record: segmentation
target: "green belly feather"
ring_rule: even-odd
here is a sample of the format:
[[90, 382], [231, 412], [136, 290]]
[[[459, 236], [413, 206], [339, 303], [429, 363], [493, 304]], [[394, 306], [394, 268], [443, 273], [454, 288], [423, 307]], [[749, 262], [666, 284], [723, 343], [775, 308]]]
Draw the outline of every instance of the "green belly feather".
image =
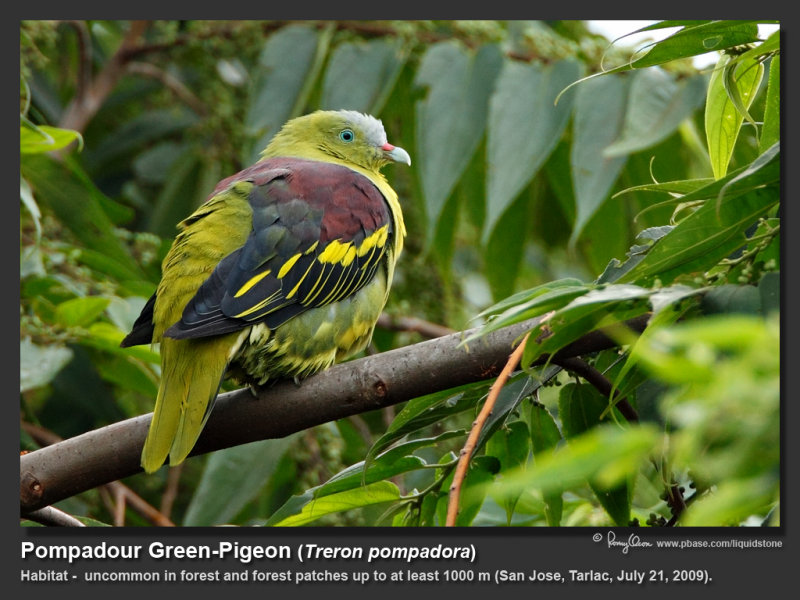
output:
[[379, 269], [372, 281], [357, 293], [341, 301], [304, 312], [272, 331], [263, 324], [254, 325], [243, 332], [238, 348], [234, 352], [229, 371], [231, 377], [243, 383], [262, 385], [274, 378], [300, 378], [307, 377], [363, 350], [370, 342], [375, 324], [387, 299], [387, 271]]

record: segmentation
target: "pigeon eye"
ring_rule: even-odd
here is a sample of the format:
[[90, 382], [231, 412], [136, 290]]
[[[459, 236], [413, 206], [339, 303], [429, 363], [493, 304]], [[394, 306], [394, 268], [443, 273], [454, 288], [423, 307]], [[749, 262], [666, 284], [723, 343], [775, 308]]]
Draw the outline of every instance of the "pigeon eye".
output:
[[353, 131], [349, 129], [345, 129], [340, 132], [339, 136], [342, 141], [347, 142], [351, 142], [355, 139], [355, 135]]

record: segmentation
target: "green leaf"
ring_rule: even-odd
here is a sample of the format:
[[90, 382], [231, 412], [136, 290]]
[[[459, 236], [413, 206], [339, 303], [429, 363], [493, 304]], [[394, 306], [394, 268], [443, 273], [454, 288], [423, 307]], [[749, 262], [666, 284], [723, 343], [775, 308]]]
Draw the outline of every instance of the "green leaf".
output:
[[776, 272], [770, 272], [763, 275], [758, 285], [760, 296], [762, 311], [765, 315], [768, 315], [779, 312], [781, 307], [780, 300], [781, 280], [780, 273]]
[[776, 143], [780, 141], [780, 55], [772, 56], [769, 68], [769, 73], [766, 97], [762, 129], [759, 141], [759, 148], [762, 153]]
[[59, 372], [73, 358], [73, 350], [61, 345], [50, 345], [44, 346], [35, 344], [28, 338], [22, 338], [20, 342], [20, 393], [45, 386], [51, 382]]
[[[497, 458], [503, 471], [524, 466], [527, 462], [530, 445], [530, 435], [527, 424], [523, 421], [517, 420], [502, 427], [490, 437], [486, 445], [486, 454]], [[519, 496], [504, 497], [501, 502], [506, 511], [507, 521], [509, 525]]]
[[456, 437], [465, 437], [467, 433], [463, 430], [446, 431], [438, 436], [425, 438], [418, 438], [397, 445], [382, 453], [371, 461], [365, 472], [365, 461], [361, 461], [346, 468], [333, 476], [325, 483], [309, 490], [314, 498], [342, 491], [419, 469], [426, 466], [425, 460], [411, 454], [415, 451], [430, 446], [435, 446], [441, 442]]
[[41, 212], [31, 190], [30, 186], [27, 181], [20, 176], [20, 195], [21, 201], [30, 214], [33, 221], [36, 233], [36, 245], [38, 245], [41, 239], [42, 230], [41, 223]]
[[[705, 119], [706, 138], [714, 176], [718, 179], [726, 175], [729, 164], [744, 116], [753, 100], [763, 75], [763, 64], [750, 61], [741, 61], [726, 54], [721, 57], [711, 77], [707, 95]], [[734, 65], [728, 70], [728, 64]]]
[[560, 369], [556, 367], [550, 367], [545, 372], [532, 376], [522, 373], [512, 376], [505, 384], [500, 392], [490, 415], [482, 429], [476, 443], [476, 448], [480, 449], [493, 434], [505, 423], [509, 416], [519, 405], [524, 398], [528, 397], [540, 388], [542, 384], [552, 378]]
[[622, 264], [616, 257], [610, 261], [603, 272], [597, 280], [597, 284], [612, 283], [618, 280], [626, 273], [643, 260], [655, 241], [661, 238], [672, 230], [674, 226], [649, 227], [638, 234], [635, 240], [637, 243], [628, 250], [626, 254], [629, 258]]
[[780, 489], [777, 478], [766, 475], [761, 477], [753, 477], [746, 479], [735, 479], [728, 481], [722, 481], [715, 489], [714, 493], [699, 499], [690, 506], [681, 521], [681, 526], [692, 527], [698, 526], [707, 527], [721, 527], [738, 526], [747, 520], [750, 515], [767, 513], [774, 503]]
[[[565, 436], [569, 441], [596, 427], [603, 421], [602, 417], [608, 405], [608, 399], [603, 396], [592, 387], [585, 384], [568, 384], [562, 388], [559, 397], [559, 412], [564, 428]], [[631, 488], [627, 480], [633, 480], [631, 475], [612, 485], [604, 484], [598, 480], [590, 479], [589, 484], [600, 502], [618, 526], [628, 526], [630, 519], [630, 506]]]
[[576, 206], [576, 216], [569, 244], [574, 245], [588, 222], [609, 195], [611, 189], [626, 161], [626, 156], [609, 158], [604, 155], [604, 150], [618, 138], [622, 130], [626, 109], [628, 79], [615, 75], [590, 81], [579, 87], [575, 103], [575, 113], [573, 127], [573, 140], [570, 159]]
[[343, 42], [336, 47], [331, 55], [323, 77], [320, 107], [327, 110], [346, 109], [364, 112], [375, 115], [380, 113], [407, 59], [407, 52], [404, 46], [395, 40], [382, 38], [368, 41]]
[[703, 299], [702, 307], [705, 314], [718, 314], [739, 313], [756, 315], [761, 313], [761, 297], [757, 287], [750, 285], [744, 285], [724, 284], [713, 288], [706, 293]]
[[176, 224], [188, 216], [205, 201], [219, 179], [219, 171], [218, 164], [208, 165], [192, 147], [186, 147], [184, 152], [176, 157], [169, 168], [169, 175], [165, 184], [160, 190], [153, 207], [148, 216], [146, 226], [147, 230], [166, 239], [173, 239], [177, 232]]
[[758, 41], [758, 30], [757, 21], [712, 21], [685, 27], [669, 37], [656, 43], [642, 56], [633, 61], [630, 66], [634, 68], [649, 67], [684, 58], [701, 55], [713, 51], [717, 51]]
[[[663, 192], [678, 195], [684, 195], [695, 191], [713, 182], [713, 178], [697, 178], [699, 179], [682, 180], [666, 182], [647, 184], [627, 188], [615, 194], [614, 198], [626, 193], [641, 191]], [[680, 201], [680, 198], [675, 198], [675, 202]]]
[[153, 364], [160, 364], [160, 356], [158, 352], [151, 349], [150, 346], [138, 346], [126, 348], [121, 348], [120, 344], [126, 333], [116, 326], [106, 322], [99, 321], [90, 325], [88, 329], [88, 333], [86, 337], [81, 338], [81, 343], [85, 345], [89, 345], [95, 348]]
[[629, 271], [621, 276], [617, 281], [644, 283], [658, 277], [664, 285], [670, 283], [676, 278], [683, 275], [690, 275], [707, 270], [746, 242], [745, 231], [779, 201], [778, 189], [759, 188], [737, 197], [725, 196], [720, 204], [718, 212], [713, 202], [707, 202], [694, 213], [682, 221], [669, 233], [658, 241], [643, 259]]
[[484, 225], [484, 240], [488, 239], [502, 215], [525, 186], [531, 181], [559, 141], [571, 114], [572, 95], [555, 106], [554, 99], [560, 90], [580, 76], [581, 65], [574, 61], [564, 60], [548, 65], [541, 63], [527, 63], [506, 59], [490, 100], [487, 136], [487, 214]]
[[416, 105], [416, 144], [420, 178], [428, 223], [426, 238], [431, 239], [446, 202], [483, 137], [487, 118], [489, 100], [496, 78], [502, 67], [502, 52], [496, 45], [485, 45], [475, 52], [468, 51], [458, 42], [448, 41], [432, 45], [422, 57], [415, 79], [415, 85], [427, 88], [427, 93]]
[[65, 148], [74, 142], [78, 140], [78, 149], [82, 148], [83, 144], [83, 138], [79, 132], [45, 125], [37, 126], [28, 123], [24, 123], [20, 128], [20, 150], [21, 154], [35, 154], [59, 150]]
[[[94, 367], [104, 380], [109, 382], [126, 391], [134, 391], [150, 398], [155, 398], [157, 394], [159, 385], [158, 378], [153, 371], [140, 361], [134, 360], [129, 356], [121, 356], [117, 353], [112, 354], [103, 354], [96, 357], [93, 361]], [[94, 344], [82, 344], [93, 348]]]
[[424, 428], [449, 416], [469, 410], [474, 410], [475, 406], [479, 399], [485, 395], [490, 384], [485, 383], [480, 385], [471, 384], [431, 394], [411, 400], [405, 406], [395, 417], [386, 431], [371, 447], [365, 459], [368, 468], [377, 455], [392, 444], [408, 434]]
[[[524, 258], [524, 250], [528, 240], [528, 232], [530, 225], [530, 215], [533, 202], [526, 197], [520, 197], [508, 208], [500, 218], [487, 241], [483, 260], [491, 267], [485, 270], [485, 275], [491, 289], [493, 298], [498, 299], [506, 297], [516, 289], [515, 282]], [[541, 188], [534, 183], [531, 195], [537, 195]]]
[[521, 364], [525, 369], [541, 356], [551, 354], [595, 329], [615, 325], [648, 311], [650, 307], [646, 301], [652, 292], [650, 289], [632, 285], [617, 285], [595, 288], [587, 293], [572, 300], [569, 304], [555, 312], [546, 322], [539, 325], [532, 331], [523, 354]]
[[619, 139], [607, 147], [603, 152], [605, 157], [616, 157], [640, 151], [655, 145], [674, 133], [682, 121], [690, 116], [704, 101], [707, 84], [704, 76], [695, 76], [679, 79], [677, 76], [657, 67], [636, 72], [633, 76], [623, 128]]
[[759, 41], [757, 21], [745, 21], [668, 21], [638, 30], [632, 33], [681, 25], [687, 25], [679, 31], [663, 40], [655, 42], [646, 49], [644, 54], [627, 63], [611, 69], [588, 76], [572, 84], [563, 90], [559, 96], [575, 85], [598, 78], [626, 71], [659, 65], [684, 58], [701, 55], [713, 51], [717, 51]]
[[109, 298], [93, 296], [70, 299], [61, 303], [56, 308], [56, 318], [58, 323], [66, 327], [86, 327], [96, 320], [105, 310], [110, 302]]
[[572, 438], [567, 445], [541, 454], [533, 465], [506, 473], [492, 484], [492, 497], [500, 497], [516, 494], [520, 489], [539, 488], [546, 492], [555, 492], [581, 485], [584, 480], [592, 479], [606, 486], [612, 486], [626, 480], [629, 475], [636, 472], [643, 461], [648, 458], [659, 438], [659, 432], [649, 424], [622, 429], [615, 425], [602, 425]]
[[277, 513], [265, 525], [272, 526], [299, 526], [306, 525], [326, 515], [387, 502], [392, 502], [400, 499], [400, 494], [397, 486], [387, 481], [379, 481], [366, 486], [322, 497], [306, 503], [298, 513], [283, 517], [279, 520], [275, 518]]
[[293, 24], [282, 28], [268, 37], [261, 52], [255, 73], [251, 96], [245, 116], [244, 124], [246, 133], [253, 139], [253, 145], [246, 153], [244, 162], [249, 164], [257, 160], [259, 154], [286, 121], [302, 112], [323, 63], [332, 32], [330, 27], [319, 34], [313, 25]]
[[[553, 417], [545, 406], [537, 402], [532, 402], [529, 416], [530, 426], [530, 436], [535, 465], [541, 455], [546, 455], [557, 447], [562, 438], [561, 433]], [[542, 494], [545, 505], [545, 517], [549, 526], [560, 526], [563, 510], [562, 489], [543, 490]]]
[[103, 195], [80, 168], [69, 161], [56, 161], [45, 155], [29, 155], [20, 165], [22, 174], [32, 187], [41, 206], [47, 208], [88, 248], [105, 254], [127, 268], [141, 279], [145, 278], [141, 269], [114, 233], [114, 225], [103, 209], [100, 199]]
[[[463, 483], [458, 512], [455, 525], [458, 527], [469, 526], [478, 514], [485, 499], [488, 490], [488, 486], [500, 469], [499, 461], [493, 456], [477, 456], [472, 459]], [[446, 496], [443, 495], [441, 505], [446, 506], [445, 502]]]
[[574, 299], [588, 292], [592, 288], [579, 280], [571, 278], [565, 278], [537, 286], [531, 289], [513, 295], [482, 312], [478, 317], [492, 315], [485, 326], [465, 340], [467, 344], [471, 341], [503, 327], [524, 321], [543, 314], [553, 309], [562, 307]]
[[109, 165], [115, 161], [123, 161], [127, 164], [139, 150], [146, 148], [150, 144], [181, 132], [196, 124], [199, 120], [199, 116], [187, 108], [181, 106], [177, 108], [157, 109], [148, 110], [124, 122], [120, 126], [106, 134], [99, 142], [89, 146], [83, 154], [87, 170], [93, 173], [100, 173]]
[[220, 525], [229, 522], [251, 500], [257, 495], [272, 475], [280, 459], [291, 443], [298, 436], [292, 435], [284, 438], [264, 440], [222, 450], [214, 453], [209, 457], [202, 475], [187, 509], [183, 522], [183, 526], [201, 526]]

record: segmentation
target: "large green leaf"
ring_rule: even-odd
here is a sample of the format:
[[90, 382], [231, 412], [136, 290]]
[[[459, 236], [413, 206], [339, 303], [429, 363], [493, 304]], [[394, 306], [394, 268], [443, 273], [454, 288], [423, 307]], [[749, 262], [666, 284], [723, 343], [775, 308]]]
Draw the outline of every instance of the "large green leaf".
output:
[[306, 525], [326, 515], [387, 502], [400, 500], [400, 494], [396, 485], [387, 481], [379, 481], [368, 485], [333, 494], [309, 501], [304, 504], [299, 512], [286, 515], [277, 513], [266, 522], [267, 526], [299, 526]]
[[604, 150], [617, 139], [621, 133], [624, 122], [629, 84], [629, 78], [617, 75], [589, 81], [579, 87], [576, 98], [571, 155], [572, 178], [576, 205], [576, 216], [569, 244], [574, 244], [590, 219], [609, 195], [611, 189], [626, 161], [626, 156], [608, 157], [604, 155]]
[[717, 51], [759, 41], [757, 22], [770, 23], [774, 21], [664, 21], [631, 33], [633, 33], [669, 27], [682, 26], [680, 30], [670, 36], [647, 47], [641, 56], [617, 67], [585, 77], [562, 90], [561, 94], [565, 93], [568, 88], [590, 80], [633, 69], [637, 69], [664, 64], [679, 59], [702, 55], [713, 51]]
[[[490, 437], [486, 445], [486, 454], [498, 458], [502, 470], [522, 467], [527, 463], [530, 447], [530, 435], [527, 424], [521, 420], [516, 420], [502, 427]], [[501, 499], [501, 504], [505, 509], [509, 525], [519, 496], [512, 496]]]
[[249, 164], [255, 161], [268, 142], [286, 121], [300, 114], [309, 96], [325, 57], [332, 33], [330, 28], [318, 32], [314, 26], [305, 24], [287, 25], [268, 37], [262, 50], [254, 79], [251, 98], [246, 112], [244, 125], [247, 133], [254, 140], [253, 145], [245, 154], [244, 162]]
[[647, 312], [650, 308], [648, 301], [654, 290], [634, 285], [612, 285], [598, 287], [576, 298], [554, 312], [547, 321], [536, 326], [526, 344], [521, 363], [526, 368], [541, 356], [549, 355], [586, 334], [598, 328], [618, 324]]
[[96, 175], [104, 175], [103, 170], [114, 161], [123, 161], [126, 167], [135, 153], [152, 143], [185, 130], [198, 122], [199, 118], [195, 113], [184, 107], [148, 110], [124, 122], [120, 126], [109, 132], [98, 142], [87, 147], [83, 155], [87, 170]]
[[710, 22], [687, 26], [665, 39], [656, 43], [642, 56], [632, 62], [630, 67], [639, 68], [657, 65], [683, 58], [701, 55], [713, 51], [718, 51], [737, 46], [758, 41], [758, 30], [757, 21], [712, 21]]
[[738, 197], [724, 197], [718, 209], [713, 202], [707, 202], [694, 213], [682, 221], [668, 234], [659, 240], [641, 261], [629, 271], [621, 276], [618, 281], [645, 283], [657, 277], [664, 284], [670, 283], [677, 277], [705, 271], [746, 243], [745, 231], [760, 217], [764, 215], [780, 200], [777, 187], [756, 189]]
[[66, 327], [85, 327], [89, 325], [93, 322], [103, 313], [110, 302], [109, 298], [97, 296], [84, 297], [74, 298], [61, 303], [57, 306], [55, 315], [58, 323]]
[[[545, 455], [555, 449], [562, 439], [561, 432], [553, 417], [545, 406], [537, 402], [532, 402], [529, 418], [531, 444], [535, 463], [541, 455]], [[549, 526], [556, 526], [560, 524], [563, 508], [562, 490], [558, 489], [544, 490], [542, 495], [545, 505], [545, 517]]]
[[549, 310], [562, 307], [575, 298], [588, 292], [592, 288], [579, 280], [571, 278], [566, 278], [540, 285], [513, 295], [480, 313], [478, 317], [491, 316], [483, 328], [469, 336], [464, 342], [467, 343], [497, 329], [521, 322], [543, 314]]
[[554, 99], [564, 87], [579, 77], [581, 72], [580, 64], [571, 60], [563, 60], [547, 65], [539, 62], [527, 63], [506, 59], [490, 101], [487, 137], [487, 214], [484, 226], [484, 239], [488, 238], [499, 219], [522, 189], [530, 182], [557, 144], [566, 126], [572, 107], [572, 95], [564, 98], [555, 106]]
[[762, 153], [771, 146], [780, 141], [780, 56], [776, 55], [770, 61], [768, 82], [764, 113], [763, 124], [759, 141], [759, 148]]
[[507, 472], [492, 484], [491, 494], [495, 497], [516, 494], [519, 490], [537, 487], [546, 492], [555, 492], [575, 486], [588, 479], [592, 479], [601, 484], [609, 487], [626, 480], [630, 474], [636, 470], [652, 451], [659, 437], [657, 429], [646, 424], [623, 429], [615, 425], [601, 425], [572, 438], [566, 446], [543, 452], [533, 465]]
[[377, 455], [394, 443], [400, 440], [408, 434], [419, 430], [445, 418], [474, 408], [478, 400], [486, 394], [489, 383], [475, 385], [467, 385], [450, 390], [446, 390], [410, 400], [395, 417], [386, 431], [371, 447], [365, 459], [368, 468]]
[[[572, 383], [563, 387], [559, 395], [559, 412], [567, 440], [571, 440], [595, 428], [604, 421], [601, 417], [608, 405], [608, 400], [588, 384], [576, 384]], [[632, 484], [635, 474], [630, 475], [610, 485], [590, 478], [589, 484], [600, 502], [618, 526], [628, 526], [630, 519]]]
[[20, 339], [20, 393], [47, 385], [73, 357], [73, 351], [65, 346], [52, 344], [48, 345], [42, 345], [34, 344], [29, 338]]
[[750, 116], [747, 111], [755, 96], [763, 75], [763, 64], [754, 59], [748, 60], [735, 59], [726, 54], [720, 58], [712, 75], [708, 88], [705, 115], [705, 128], [709, 154], [714, 175], [718, 179], [726, 175], [743, 119]]
[[603, 154], [607, 157], [621, 156], [648, 148], [665, 139], [675, 131], [683, 120], [690, 117], [696, 108], [702, 105], [705, 95], [707, 84], [704, 76], [696, 76], [680, 78], [658, 67], [653, 67], [636, 72], [633, 76], [621, 137], [605, 149]]
[[494, 87], [495, 80], [502, 67], [502, 52], [496, 45], [485, 45], [475, 52], [467, 50], [458, 42], [446, 41], [431, 46], [423, 56], [415, 78], [415, 85], [427, 88], [427, 93], [416, 105], [416, 133], [417, 163], [428, 220], [427, 239], [431, 238], [446, 202], [483, 137], [487, 118], [489, 98]]
[[28, 155], [21, 164], [22, 174], [32, 187], [40, 204], [47, 207], [87, 248], [103, 253], [117, 261], [119, 267], [128, 270], [128, 279], [145, 279], [141, 269], [114, 233], [114, 225], [104, 210], [101, 200], [102, 194], [80, 168], [69, 161], [57, 161], [45, 155]]
[[272, 475], [283, 454], [297, 435], [292, 435], [284, 438], [258, 441], [215, 452], [209, 457], [202, 477], [191, 499], [182, 523], [186, 526], [199, 526], [220, 525], [229, 522], [248, 502], [254, 498]]
[[75, 131], [48, 126], [34, 126], [26, 122], [20, 128], [20, 154], [35, 154], [59, 150], [65, 148], [77, 140], [82, 147], [83, 141], [81, 134]]
[[320, 107], [326, 110], [349, 109], [376, 115], [379, 114], [394, 85], [407, 57], [407, 50], [395, 40], [382, 38], [369, 41], [343, 42], [336, 47], [331, 55], [323, 77]]
[[517, 198], [498, 220], [486, 243], [484, 257], [486, 265], [485, 274], [494, 299], [505, 298], [517, 288], [515, 282], [524, 258], [529, 235], [531, 210], [537, 198], [541, 196], [541, 186], [534, 182], [530, 193]]
[[178, 155], [170, 166], [166, 183], [159, 191], [152, 209], [149, 213], [146, 226], [149, 231], [167, 239], [172, 239], [177, 233], [177, 224], [189, 215], [206, 200], [221, 177], [219, 163], [207, 161], [197, 153], [196, 149], [188, 147]]

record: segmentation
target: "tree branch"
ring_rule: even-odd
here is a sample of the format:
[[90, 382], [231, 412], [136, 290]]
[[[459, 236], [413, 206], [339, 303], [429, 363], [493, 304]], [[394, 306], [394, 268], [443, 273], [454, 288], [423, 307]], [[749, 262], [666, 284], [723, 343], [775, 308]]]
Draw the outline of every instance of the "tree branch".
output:
[[[535, 326], [535, 319], [492, 332], [465, 347], [460, 344], [472, 331], [450, 335], [337, 365], [303, 381], [300, 386], [288, 380], [261, 390], [255, 398], [248, 388], [221, 394], [192, 454], [196, 455], [254, 441], [280, 437], [330, 421], [392, 405], [435, 392], [496, 377], [506, 363], [513, 343]], [[152, 415], [147, 414], [110, 425], [20, 456], [20, 501], [23, 514], [51, 504], [100, 485], [140, 472], [140, 453]], [[564, 348], [555, 357], [575, 356], [617, 346], [616, 342], [601, 332], [593, 332]], [[626, 323], [634, 330], [642, 331], [647, 324], [647, 315]]]
[[130, 59], [130, 52], [149, 25], [148, 21], [131, 21], [130, 28], [118, 49], [94, 80], [87, 84], [82, 76], [80, 79], [81, 85], [78, 86], [78, 91], [65, 110], [58, 127], [82, 132], [97, 112], [108, 95], [112, 92], [118, 81], [125, 72], [125, 65]]
[[591, 384], [601, 393], [610, 398], [609, 401], [613, 402], [623, 416], [630, 422], [639, 422], [638, 414], [634, 408], [630, 404], [626, 398], [620, 398], [618, 390], [614, 390], [613, 399], [611, 396], [613, 387], [610, 381], [599, 371], [583, 360], [575, 357], [568, 357], [552, 361], [557, 365], [584, 378]]

